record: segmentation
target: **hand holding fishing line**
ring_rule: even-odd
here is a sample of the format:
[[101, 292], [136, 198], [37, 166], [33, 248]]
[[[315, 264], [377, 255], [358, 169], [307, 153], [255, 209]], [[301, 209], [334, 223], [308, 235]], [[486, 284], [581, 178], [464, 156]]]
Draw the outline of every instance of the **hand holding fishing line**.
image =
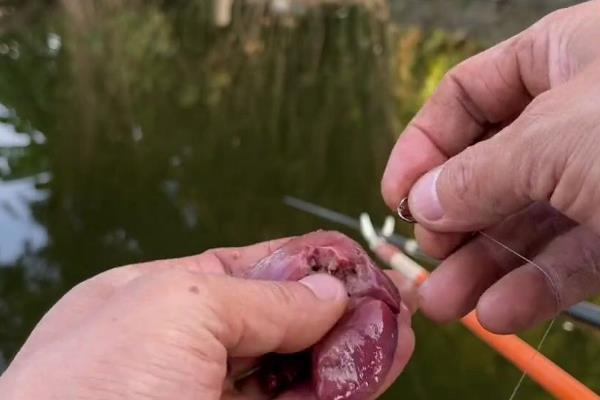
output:
[[[600, 49], [591, 38], [600, 38], [600, 1], [593, 1], [552, 14], [522, 33], [462, 63], [449, 72], [436, 92], [402, 134], [391, 155], [382, 183], [382, 191], [387, 204], [394, 209], [407, 196], [411, 212], [417, 221], [416, 235], [422, 248], [435, 257], [446, 258], [421, 289], [422, 309], [429, 317], [442, 322], [458, 318], [477, 306], [478, 317], [486, 328], [499, 333], [515, 332], [551, 318], [562, 309], [600, 292], [600, 193], [597, 186], [600, 176]], [[544, 273], [481, 236], [468, 234], [480, 230], [529, 258], [544, 269]]]

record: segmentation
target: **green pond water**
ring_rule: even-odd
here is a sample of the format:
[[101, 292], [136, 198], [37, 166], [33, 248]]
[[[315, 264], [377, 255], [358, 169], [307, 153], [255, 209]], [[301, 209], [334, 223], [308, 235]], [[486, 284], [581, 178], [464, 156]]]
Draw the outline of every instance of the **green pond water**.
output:
[[[384, 1], [360, 1], [350, 4], [309, 7], [267, 7], [236, 2], [229, 20], [220, 27], [208, 0], [63, 2], [24, 2], [2, 12], [0, 35], [0, 371], [5, 367], [44, 312], [76, 283], [114, 266], [148, 260], [191, 255], [216, 246], [241, 245], [321, 228], [336, 229], [340, 227], [285, 207], [281, 197], [290, 194], [353, 215], [367, 210], [379, 221], [387, 214], [379, 193], [379, 181], [389, 152], [402, 127], [451, 65], [478, 50], [477, 39], [391, 23]], [[385, 399], [507, 399], [520, 375], [514, 368], [457, 324], [440, 327], [417, 315], [414, 320], [418, 347], [411, 362]], [[599, 336], [577, 325], [567, 331], [560, 318], [544, 346], [543, 352], [595, 390], [600, 390]], [[530, 399], [550, 398], [527, 379], [517, 398]], [[542, 328], [523, 334], [529, 342], [538, 342]]]

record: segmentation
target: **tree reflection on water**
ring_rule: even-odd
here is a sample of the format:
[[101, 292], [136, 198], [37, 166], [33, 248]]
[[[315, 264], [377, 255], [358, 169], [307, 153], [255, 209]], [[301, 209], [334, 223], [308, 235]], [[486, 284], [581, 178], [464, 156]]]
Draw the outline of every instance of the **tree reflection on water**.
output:
[[[283, 206], [280, 199], [288, 193], [355, 215], [366, 209], [381, 217], [386, 212], [379, 195], [379, 178], [396, 135], [449, 66], [476, 49], [470, 42], [438, 33], [425, 35], [417, 29], [399, 29], [388, 22], [384, 1], [358, 1], [324, 5], [309, 1], [275, 13], [261, 2], [234, 2], [229, 25], [217, 27], [210, 3], [203, 0], [81, 2], [77, 0], [63, 0], [19, 8], [11, 15], [21, 21], [5, 29], [0, 40], [0, 101], [6, 108], [0, 122], [30, 136], [27, 148], [0, 147], [0, 156], [10, 168], [0, 169], [0, 203], [24, 205], [23, 201], [10, 185], [27, 186], [26, 218], [20, 219], [3, 208], [0, 212], [0, 240], [4, 245], [18, 233], [14, 220], [25, 226], [29, 245], [19, 245], [19, 254], [4, 263], [0, 253], [0, 360], [11, 358], [43, 312], [74, 284], [111, 267], [145, 260], [194, 254], [211, 247], [243, 244], [330, 226]], [[457, 327], [436, 328], [418, 317], [415, 330], [422, 346], [393, 391], [411, 398], [480, 398], [492, 388], [507, 394], [517, 377], [516, 371]], [[568, 337], [571, 350], [584, 354], [588, 337], [577, 331]], [[594, 377], [587, 365], [571, 367], [580, 376]], [[532, 384], [521, 393], [529, 398], [542, 395]], [[556, 357], [579, 360], [561, 353], [557, 344]], [[578, 351], [571, 342], [583, 343]]]

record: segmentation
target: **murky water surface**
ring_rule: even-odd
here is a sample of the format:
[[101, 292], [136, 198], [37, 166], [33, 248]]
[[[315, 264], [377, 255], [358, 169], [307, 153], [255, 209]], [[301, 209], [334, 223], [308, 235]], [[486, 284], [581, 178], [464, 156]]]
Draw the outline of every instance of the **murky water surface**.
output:
[[[315, 229], [338, 227], [283, 206], [281, 199], [287, 193], [354, 215], [366, 210], [379, 220], [387, 214], [379, 195], [379, 180], [388, 154], [402, 126], [424, 100], [447, 68], [478, 49], [477, 38], [421, 30], [390, 22], [384, 1], [357, 1], [358, 5], [300, 7], [286, 1], [274, 1], [271, 7], [236, 4], [231, 13], [215, 15], [207, 0], [86, 2], [67, 0], [59, 2], [25, 2], [26, 7], [3, 11], [0, 38], [0, 370], [11, 359], [41, 315], [73, 285], [110, 267], [147, 260], [193, 254], [215, 246], [240, 245]], [[457, 325], [438, 327], [416, 316], [417, 351], [408, 368], [388, 394], [390, 399], [506, 399], [519, 376], [515, 369]], [[543, 348], [548, 355], [595, 389], [600, 389], [599, 343], [597, 336], [576, 326], [572, 332], [556, 327]], [[530, 381], [523, 388], [519, 398], [549, 398]], [[525, 335], [532, 342], [539, 338], [540, 330]]]

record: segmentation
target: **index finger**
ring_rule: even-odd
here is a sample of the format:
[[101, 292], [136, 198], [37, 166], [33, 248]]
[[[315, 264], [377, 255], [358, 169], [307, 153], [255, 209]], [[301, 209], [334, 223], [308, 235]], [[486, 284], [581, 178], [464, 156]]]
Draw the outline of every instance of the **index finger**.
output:
[[504, 121], [512, 119], [522, 111], [534, 96], [549, 88], [548, 70], [545, 53], [546, 47], [539, 44], [534, 33], [525, 32], [463, 62], [448, 72], [436, 91], [402, 133], [391, 154], [382, 181], [382, 194], [388, 206], [394, 210], [403, 198], [407, 196], [412, 186], [422, 175], [468, 147]]

